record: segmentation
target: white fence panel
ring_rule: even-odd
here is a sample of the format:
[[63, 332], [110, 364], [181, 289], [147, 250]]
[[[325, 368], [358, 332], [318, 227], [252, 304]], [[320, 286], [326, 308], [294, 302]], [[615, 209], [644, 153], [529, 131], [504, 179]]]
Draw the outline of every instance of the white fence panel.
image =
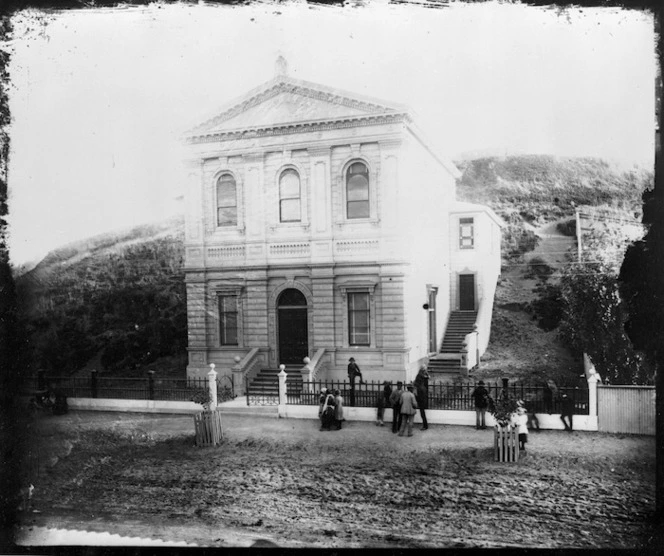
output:
[[648, 435], [655, 435], [656, 412], [655, 407], [655, 388], [651, 386], [624, 386], [620, 385], [612, 386], [598, 385], [597, 399], [598, 405], [598, 427], [600, 432], [637, 434]]

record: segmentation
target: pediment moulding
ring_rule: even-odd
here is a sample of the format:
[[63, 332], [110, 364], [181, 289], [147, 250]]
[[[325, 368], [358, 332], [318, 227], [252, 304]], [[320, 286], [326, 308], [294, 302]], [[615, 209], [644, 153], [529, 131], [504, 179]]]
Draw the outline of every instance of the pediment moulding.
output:
[[203, 132], [211, 127], [219, 125], [245, 112], [282, 94], [286, 94], [340, 106], [369, 113], [402, 112], [409, 111], [405, 105], [385, 101], [302, 80], [298, 80], [284, 74], [280, 74], [270, 81], [253, 89], [238, 99], [232, 100], [222, 112], [191, 130], [190, 134], [195, 135]]
[[339, 119], [326, 119], [295, 122], [258, 127], [250, 127], [242, 129], [215, 132], [189, 136], [186, 141], [191, 144], [195, 144], [230, 141], [230, 140], [245, 139], [300, 133], [308, 131], [321, 131], [337, 129], [346, 129], [404, 122], [409, 124], [411, 120], [407, 113], [382, 113], [384, 114], [352, 116]]

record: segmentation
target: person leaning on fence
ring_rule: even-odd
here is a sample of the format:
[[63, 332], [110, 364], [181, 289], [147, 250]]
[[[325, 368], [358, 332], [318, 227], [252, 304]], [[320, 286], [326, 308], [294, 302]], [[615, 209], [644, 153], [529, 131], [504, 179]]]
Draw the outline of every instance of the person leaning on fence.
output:
[[325, 400], [322, 407], [321, 416], [321, 424], [320, 431], [329, 430], [334, 425], [335, 421], [335, 402], [334, 395], [328, 391], [325, 395]]
[[397, 433], [401, 426], [402, 421], [401, 410], [401, 399], [403, 392], [403, 382], [399, 381], [397, 384], [396, 389], [391, 392], [390, 399], [390, 405], [392, 408], [393, 413], [392, 426], [392, 432]]
[[377, 404], [377, 417], [376, 426], [384, 426], [384, 411], [385, 407], [389, 406], [392, 389], [389, 381], [383, 381], [383, 390], [378, 393], [376, 402]]
[[363, 379], [361, 371], [354, 358], [352, 356], [349, 360], [347, 371], [350, 384], [350, 406], [355, 406], [355, 381], [359, 376], [360, 384], [363, 384]]
[[421, 430], [428, 430], [428, 424], [425, 411], [428, 407], [428, 390], [429, 374], [426, 366], [421, 366], [419, 372], [414, 381], [414, 385], [416, 389], [416, 397], [422, 421], [422, 426]]
[[407, 430], [407, 436], [412, 436], [413, 421], [418, 407], [417, 400], [413, 392], [414, 388], [414, 384], [409, 384], [407, 387], [407, 391], [403, 392], [401, 399], [401, 411], [402, 421], [398, 435], [402, 437]]
[[341, 397], [340, 390], [336, 389], [334, 390], [335, 412], [335, 420], [336, 430], [341, 430], [342, 426], [342, 421], [344, 420], [343, 407], [343, 398]]
[[484, 385], [484, 382], [480, 380], [477, 386], [470, 395], [474, 400], [476, 415], [476, 429], [486, 429], [485, 415], [489, 404], [489, 394]]
[[[560, 418], [564, 426], [566, 431], [573, 432], [573, 423], [574, 405], [574, 400], [566, 394], [562, 394], [561, 401], [561, 414]], [[569, 421], [569, 424], [565, 421]]]

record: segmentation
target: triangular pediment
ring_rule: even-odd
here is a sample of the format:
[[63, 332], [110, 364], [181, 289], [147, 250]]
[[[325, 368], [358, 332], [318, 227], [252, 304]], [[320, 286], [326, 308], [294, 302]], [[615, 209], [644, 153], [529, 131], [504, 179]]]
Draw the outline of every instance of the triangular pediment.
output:
[[296, 80], [286, 77], [281, 77], [249, 93], [243, 98], [232, 104], [218, 115], [191, 131], [191, 136], [212, 135], [251, 129], [269, 128], [291, 124], [360, 118], [364, 116], [369, 116], [406, 113], [405, 106], [393, 105], [319, 85]]

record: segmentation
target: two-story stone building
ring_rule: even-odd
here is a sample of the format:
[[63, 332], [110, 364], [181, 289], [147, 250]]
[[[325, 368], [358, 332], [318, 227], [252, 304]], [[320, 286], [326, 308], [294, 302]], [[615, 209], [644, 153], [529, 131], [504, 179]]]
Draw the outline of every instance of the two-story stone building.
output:
[[[454, 260], [474, 269], [472, 313], [489, 304], [494, 300], [477, 297], [477, 284], [495, 283], [499, 267], [478, 278], [487, 260], [469, 266], [463, 257], [453, 257], [453, 248], [468, 237], [459, 218], [482, 220], [490, 212], [477, 205], [459, 206], [455, 201], [455, 181], [460, 172], [428, 145], [405, 107], [288, 77], [281, 58], [275, 78], [246, 94], [187, 135], [189, 180], [186, 192], [185, 262], [188, 312], [189, 353], [188, 376], [203, 376], [214, 362], [219, 373], [247, 377], [262, 367], [277, 368], [280, 363], [301, 367], [308, 356], [306, 372], [318, 379], [343, 379], [349, 357], [356, 357], [366, 380], [411, 379], [421, 363], [438, 354], [451, 311], [459, 306]], [[500, 236], [493, 230], [485, 238], [499, 255]]]

